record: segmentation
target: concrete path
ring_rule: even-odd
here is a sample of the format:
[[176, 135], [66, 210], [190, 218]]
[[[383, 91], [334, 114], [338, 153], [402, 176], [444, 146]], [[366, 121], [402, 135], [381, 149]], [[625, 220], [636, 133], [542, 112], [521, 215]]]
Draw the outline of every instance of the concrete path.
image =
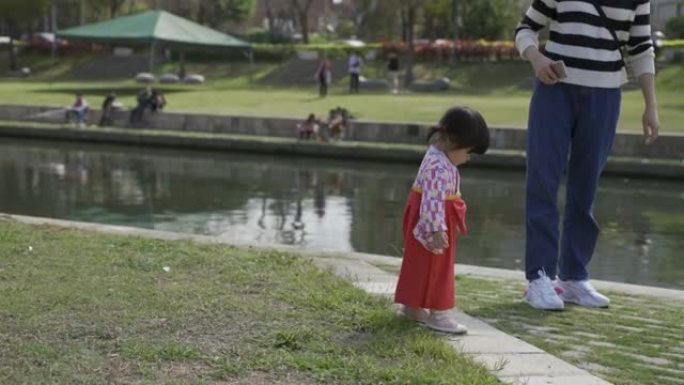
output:
[[[684, 291], [680, 290], [655, 287], [598, 280], [592, 279], [592, 284], [599, 290], [611, 291], [626, 294], [649, 297], [684, 302]], [[471, 276], [476, 278], [491, 279], [518, 280], [522, 282], [525, 274], [521, 271], [461, 264], [456, 264], [456, 274], [459, 276]], [[383, 266], [399, 268], [401, 264], [400, 258], [378, 255], [359, 253], [338, 253], [338, 255], [357, 260], [361, 260], [377, 266]]]

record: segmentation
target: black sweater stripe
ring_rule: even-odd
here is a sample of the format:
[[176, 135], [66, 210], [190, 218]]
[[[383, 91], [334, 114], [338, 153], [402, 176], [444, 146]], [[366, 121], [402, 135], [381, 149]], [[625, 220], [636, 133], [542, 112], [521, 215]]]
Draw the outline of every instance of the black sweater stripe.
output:
[[550, 31], [550, 40], [556, 43], [565, 45], [608, 50], [617, 50], [621, 46], [612, 38], [609, 40], [581, 35], [567, 34], [562, 34], [555, 31]]
[[596, 61], [594, 60], [569, 57], [545, 51], [545, 55], [554, 60], [562, 60], [569, 67], [585, 70], [604, 72], [614, 72], [619, 71], [623, 68], [623, 64], [622, 60], [612, 61]]
[[561, 3], [565, 1], [578, 1], [590, 4], [596, 3], [601, 5], [601, 6], [621, 9], [634, 10], [638, 4], [642, 4], [650, 0], [594, 0], [596, 1], [589, 0], [557, 0], [557, 3]]
[[632, 37], [628, 40], [627, 45], [633, 47], [650, 41], [651, 38], [649, 36], [646, 36], [642, 37]]
[[533, 20], [526, 16], [522, 19], [522, 24], [520, 28], [517, 29], [524, 29], [524, 26], [528, 26], [534, 31], [538, 31], [542, 29], [544, 25], [539, 24]]
[[633, 49], [628, 51], [629, 55], [636, 55], [645, 51], [651, 48], [652, 46], [652, 44], [642, 44], [644, 45], [637, 46], [637, 47]]
[[[581, 12], [563, 12], [558, 14], [557, 21], [561, 23], [580, 23], [590, 25], [597, 27], [604, 27], [605, 23], [603, 18], [597, 15], [594, 15]], [[628, 32], [632, 24], [630, 21], [617, 21], [612, 19], [608, 19], [610, 25], [614, 30]]]
[[635, 16], [634, 23], [632, 24], [637, 25], [650, 25], [650, 15], [646, 14], [648, 15], [639, 15]]
[[556, 10], [553, 8], [548, 7], [543, 1], [539, 0], [534, 0], [532, 7], [538, 12], [551, 19], [553, 19], [556, 15]]

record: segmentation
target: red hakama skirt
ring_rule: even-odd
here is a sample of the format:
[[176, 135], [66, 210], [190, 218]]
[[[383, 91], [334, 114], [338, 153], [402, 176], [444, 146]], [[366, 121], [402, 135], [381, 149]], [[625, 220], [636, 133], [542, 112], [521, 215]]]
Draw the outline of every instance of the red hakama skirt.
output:
[[447, 310], [454, 307], [454, 267], [457, 233], [466, 235], [467, 229], [465, 223], [466, 205], [459, 194], [450, 196], [445, 202], [445, 220], [449, 244], [442, 254], [434, 254], [425, 248], [413, 235], [413, 231], [420, 218], [421, 193], [419, 188], [415, 187], [410, 192], [404, 213], [403, 226], [404, 251], [402, 265], [395, 293], [395, 302], [409, 307], [424, 308], [434, 310]]

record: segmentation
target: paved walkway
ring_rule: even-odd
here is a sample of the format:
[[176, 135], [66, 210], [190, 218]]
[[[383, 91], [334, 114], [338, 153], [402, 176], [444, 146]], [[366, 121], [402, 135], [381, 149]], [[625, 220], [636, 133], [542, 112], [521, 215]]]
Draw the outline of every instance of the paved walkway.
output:
[[[576, 385], [610, 384], [589, 373], [512, 336], [498, 330], [489, 324], [458, 311], [456, 316], [471, 330], [467, 336], [459, 337], [444, 336], [452, 346], [487, 366], [502, 381], [513, 384]], [[303, 250], [293, 247], [274, 245], [259, 245], [237, 244], [241, 246], [290, 252], [311, 257], [319, 266], [330, 268], [337, 274], [351, 280], [354, 284], [372, 294], [389, 296], [394, 293], [396, 278], [394, 273], [401, 263], [398, 258], [359, 253], [345, 253], [328, 250]], [[134, 228], [11, 215], [7, 217], [29, 224], [45, 224], [113, 234], [129, 235], [171, 240], [192, 240], [203, 243], [225, 243], [213, 237], [164, 232]], [[458, 265], [457, 271], [461, 277], [474, 277], [496, 280], [496, 290], [509, 293], [521, 289], [514, 284], [519, 283], [522, 272], [462, 265]], [[661, 302], [684, 302], [684, 292], [682, 291], [607, 282], [595, 281], [596, 287], [630, 295], [649, 296]], [[492, 293], [477, 293], [483, 295], [477, 301], [485, 301]], [[668, 369], [676, 377], [683, 373], [680, 369]], [[659, 362], [646, 362], [645, 364], [659, 366]], [[489, 323], [497, 323], [496, 319], [488, 319]]]

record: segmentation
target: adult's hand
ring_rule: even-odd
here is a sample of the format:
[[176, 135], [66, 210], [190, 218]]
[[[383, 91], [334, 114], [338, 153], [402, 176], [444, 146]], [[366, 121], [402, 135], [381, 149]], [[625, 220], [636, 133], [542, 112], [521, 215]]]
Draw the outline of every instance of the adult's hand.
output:
[[660, 124], [657, 110], [657, 106], [655, 88], [654, 74], [650, 73], [644, 73], [639, 76], [639, 81], [643, 94], [645, 106], [645, 110], [642, 119], [642, 126], [646, 145], [649, 145], [655, 142], [659, 134]]
[[660, 124], [657, 109], [654, 107], [647, 107], [644, 112], [642, 118], [642, 126], [646, 144], [650, 145], [655, 142], [659, 135]]
[[535, 47], [532, 46], [525, 50], [524, 56], [531, 62], [535, 75], [542, 83], [549, 85], [556, 84], [560, 79], [550, 65], [554, 62], [544, 55]]

